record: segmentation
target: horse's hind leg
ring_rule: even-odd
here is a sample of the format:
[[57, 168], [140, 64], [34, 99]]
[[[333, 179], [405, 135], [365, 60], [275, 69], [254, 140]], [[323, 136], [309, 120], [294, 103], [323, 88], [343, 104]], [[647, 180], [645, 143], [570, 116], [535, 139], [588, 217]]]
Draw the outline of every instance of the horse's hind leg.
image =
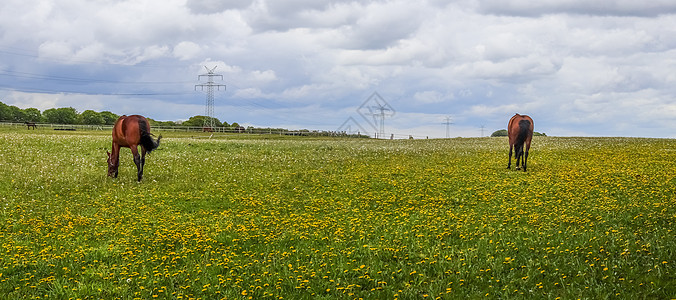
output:
[[515, 154], [516, 166], [515, 170], [520, 170], [521, 168], [522, 161], [523, 157], [523, 146], [518, 145], [517, 144], [515, 148], [516, 156]]
[[512, 154], [513, 146], [513, 145], [510, 144], [509, 155], [508, 165], [507, 169], [510, 169], [511, 165]]
[[139, 154], [138, 151], [137, 146], [132, 146], [130, 147], [133, 155], [134, 163], [136, 164], [137, 168], [137, 180], [140, 182], [142, 178], [143, 174], [143, 166], [142, 162], [143, 160]]
[[530, 142], [528, 142], [525, 147], [525, 152], [523, 162], [523, 166], [524, 172], [526, 171], [527, 167], [527, 163], [529, 150], [530, 146]]

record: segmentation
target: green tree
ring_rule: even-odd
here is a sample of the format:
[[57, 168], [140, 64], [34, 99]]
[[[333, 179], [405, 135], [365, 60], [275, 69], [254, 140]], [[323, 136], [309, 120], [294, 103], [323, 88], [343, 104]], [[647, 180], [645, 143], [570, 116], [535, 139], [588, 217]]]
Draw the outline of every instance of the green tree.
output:
[[10, 106], [0, 102], [0, 121], [13, 122], [22, 122], [26, 121], [26, 116], [24, 111], [19, 108], [15, 106]]
[[501, 137], [508, 136], [508, 133], [506, 129], [501, 129], [496, 131], [491, 134], [491, 137]]
[[159, 121], [149, 118], [147, 118], [151, 126], [155, 127], [155, 126], [159, 127], [160, 126], [165, 126], [170, 127], [177, 126], [177, 124], [173, 121]]
[[86, 110], [79, 115], [79, 119], [82, 124], [91, 125], [103, 125], [107, 122], [106, 121], [99, 113], [92, 110]]
[[[201, 127], [203, 126], [205, 122], [209, 117], [205, 116], [201, 116], [197, 115], [199, 116], [194, 116], [187, 120], [182, 123], [183, 126], [197, 127]], [[221, 122], [216, 118], [213, 118], [214, 124], [214, 126], [218, 127], [222, 126]]]
[[78, 116], [77, 111], [71, 107], [66, 108], [57, 108], [59, 109], [54, 108], [43, 111], [43, 115], [46, 121], [50, 123], [61, 124], [75, 124]]
[[5, 104], [2, 102], [0, 102], [0, 121], [9, 121], [10, 118], [9, 117], [10, 112], [9, 111], [9, 106]]
[[[508, 136], [508, 131], [505, 129], [501, 129], [503, 130], [498, 130], [492, 133], [491, 136], [492, 137], [501, 137]], [[547, 136], [545, 133], [533, 132], [533, 136]]]
[[21, 109], [15, 106], [9, 106], [10, 117], [10, 121], [17, 122], [24, 122], [26, 121], [26, 117], [25, 112]]
[[109, 111], [104, 111], [99, 113], [99, 114], [104, 120], [104, 124], [107, 125], [114, 125], [117, 120], [119, 117], [120, 116]]
[[24, 110], [26, 121], [31, 122], [42, 122], [42, 113], [36, 108], [28, 108]]

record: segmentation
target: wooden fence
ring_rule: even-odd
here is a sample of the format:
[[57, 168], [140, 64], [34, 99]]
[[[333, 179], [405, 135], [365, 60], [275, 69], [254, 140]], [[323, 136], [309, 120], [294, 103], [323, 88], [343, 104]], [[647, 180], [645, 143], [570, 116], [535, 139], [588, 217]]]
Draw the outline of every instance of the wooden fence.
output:
[[[274, 129], [270, 128], [218, 127], [207, 128], [203, 127], [177, 126], [152, 126], [152, 132], [204, 132], [230, 134], [283, 135], [290, 136], [324, 136], [347, 137], [353, 137], [370, 138], [369, 133], [358, 133], [350, 134], [345, 132], [300, 130], [296, 131], [290, 130]], [[0, 122], [0, 127], [11, 128], [15, 128], [18, 130], [32, 130], [36, 129], [66, 131], [112, 131], [112, 125], [92, 125], [70, 124], [33, 123], [32, 124], [24, 123]]]

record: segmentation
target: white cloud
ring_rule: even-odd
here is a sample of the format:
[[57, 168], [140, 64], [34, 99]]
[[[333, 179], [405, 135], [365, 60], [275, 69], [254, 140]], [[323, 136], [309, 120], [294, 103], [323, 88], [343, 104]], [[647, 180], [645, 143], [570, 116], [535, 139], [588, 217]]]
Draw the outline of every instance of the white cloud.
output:
[[142, 54], [138, 56], [137, 63], [162, 58], [166, 56], [170, 52], [168, 46], [153, 45], [149, 45], [151, 46], [146, 47], [142, 50]]
[[39, 55], [40, 57], [50, 59], [61, 59], [65, 57], [72, 57], [73, 53], [72, 45], [66, 42], [57, 42], [49, 41], [41, 44], [38, 49]]
[[231, 10], [244, 9], [252, 4], [253, 0], [231, 0], [227, 1], [215, 0], [187, 0], [186, 5], [192, 12], [199, 14], [212, 14], [219, 13], [226, 10]]
[[230, 74], [238, 74], [242, 72], [242, 68], [238, 66], [233, 65], [229, 65], [229, 64], [223, 61], [214, 61], [210, 59], [206, 59], [194, 65], [195, 70], [190, 70], [200, 74], [207, 74], [207, 69], [214, 69], [215, 73], [221, 74], [225, 73]]
[[277, 77], [274, 71], [270, 70], [260, 71], [256, 70], [251, 73], [251, 76], [254, 81], [265, 82], [273, 81], [277, 79]]
[[8, 101], [3, 99], [6, 104], [16, 106], [22, 109], [31, 108], [36, 108], [42, 111], [52, 108], [63, 107], [72, 107], [80, 112], [91, 109], [100, 111], [104, 109], [103, 103], [100, 96], [78, 95], [35, 93], [16, 92], [12, 92], [5, 98], [10, 100]]
[[173, 50], [173, 55], [181, 60], [188, 60], [193, 58], [200, 53], [201, 49], [200, 45], [193, 42], [187, 41], [182, 41], [175, 46]]
[[[426, 14], [424, 7], [415, 2], [405, 1], [393, 1], [391, 2], [375, 2], [363, 7], [363, 11], [360, 18], [354, 23], [347, 27], [347, 40], [344, 47], [354, 49], [386, 49], [395, 45], [400, 41], [411, 37], [418, 29]], [[384, 15], [383, 11], [389, 12]]]
[[260, 98], [266, 98], [266, 97], [262, 92], [260, 89], [254, 88], [246, 88], [242, 89], [239, 89], [235, 91], [234, 97], [239, 98], [251, 99]]
[[42, 94], [34, 93], [14, 92], [10, 92], [4, 97], [3, 101], [5, 104], [12, 105], [16, 106], [22, 109], [31, 108], [36, 108], [42, 111], [48, 109], [57, 107], [61, 107], [59, 101], [62, 95], [56, 94]]
[[532, 57], [513, 58], [498, 62], [490, 61], [486, 60], [466, 63], [458, 66], [455, 70], [456, 74], [474, 78], [482, 78], [487, 79], [496, 78], [508, 81], [518, 81], [522, 77], [546, 76], [557, 72], [559, 66], [553, 62], [545, 58], [540, 58]]
[[658, 0], [646, 2], [627, 0], [605, 1], [565, 0], [545, 0], [534, 2], [526, 0], [488, 0], [479, 2], [480, 10], [489, 13], [529, 16], [536, 16], [544, 14], [565, 13], [588, 15], [609, 15], [632, 16], [653, 16], [672, 13], [676, 13], [676, 3], [668, 0]]
[[417, 103], [428, 104], [438, 103], [442, 103], [454, 99], [453, 95], [446, 95], [441, 93], [437, 91], [424, 91], [420, 92], [416, 92], [413, 98]]

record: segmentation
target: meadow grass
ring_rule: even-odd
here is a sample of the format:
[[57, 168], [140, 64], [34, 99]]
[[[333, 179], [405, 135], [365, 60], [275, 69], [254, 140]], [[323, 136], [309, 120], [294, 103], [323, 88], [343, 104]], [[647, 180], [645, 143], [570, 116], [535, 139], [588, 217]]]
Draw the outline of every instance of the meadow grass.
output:
[[0, 294], [2, 298], [101, 299], [239, 299], [282, 298], [291, 299], [542, 298], [547, 299], [676, 298], [676, 178], [676, 139], [535, 137], [531, 151], [528, 172], [507, 171], [507, 141], [503, 138], [474, 138], [435, 140], [318, 139], [235, 135], [207, 138], [208, 134], [165, 133], [160, 148], [148, 156], [143, 182], [137, 183], [130, 150], [122, 150], [119, 179], [106, 178], [106, 150], [110, 149], [109, 132], [56, 133], [48, 131], [0, 131]]

